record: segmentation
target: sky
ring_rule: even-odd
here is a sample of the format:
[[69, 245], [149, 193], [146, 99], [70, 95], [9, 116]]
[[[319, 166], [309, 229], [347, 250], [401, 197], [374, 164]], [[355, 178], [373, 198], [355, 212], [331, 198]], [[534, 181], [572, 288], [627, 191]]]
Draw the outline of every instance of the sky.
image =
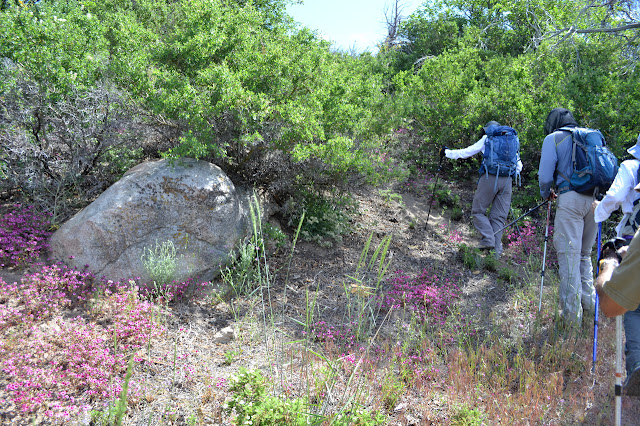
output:
[[[373, 53], [377, 52], [376, 45], [386, 37], [385, 9], [391, 9], [392, 0], [304, 0], [303, 4], [288, 5], [287, 11], [296, 21], [313, 30], [318, 30], [321, 37], [335, 42], [334, 47], [342, 50], [349, 51], [353, 48], [358, 52], [369, 51]], [[426, 1], [423, 0], [400, 0], [401, 16], [407, 17]]]

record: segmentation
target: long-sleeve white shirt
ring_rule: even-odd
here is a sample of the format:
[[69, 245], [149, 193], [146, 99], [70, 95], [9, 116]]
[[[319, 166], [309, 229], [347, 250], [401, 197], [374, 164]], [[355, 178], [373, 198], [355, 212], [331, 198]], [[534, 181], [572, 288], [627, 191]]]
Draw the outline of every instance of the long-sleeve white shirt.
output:
[[[459, 149], [445, 149], [445, 156], [450, 159], [463, 159], [468, 158], [476, 154], [480, 153], [484, 154], [485, 143], [488, 136], [483, 135], [480, 140], [473, 144], [465, 148]], [[520, 159], [518, 159], [516, 169], [518, 174], [522, 171], [523, 165]]]
[[[621, 207], [624, 214], [632, 213], [634, 201], [640, 198], [640, 194], [633, 189], [638, 183], [637, 175], [640, 165], [640, 161], [636, 159], [622, 161], [612, 185], [594, 211], [594, 219], [596, 223], [602, 222], [609, 218], [612, 212]], [[622, 222], [615, 228], [617, 232], [621, 226]]]

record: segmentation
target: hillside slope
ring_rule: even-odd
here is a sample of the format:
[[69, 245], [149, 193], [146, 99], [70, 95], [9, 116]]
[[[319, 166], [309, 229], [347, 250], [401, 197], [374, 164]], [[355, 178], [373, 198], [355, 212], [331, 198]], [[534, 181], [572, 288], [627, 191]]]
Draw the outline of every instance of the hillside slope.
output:
[[[223, 282], [213, 283], [206, 295], [171, 304], [156, 300], [162, 314], [157, 317], [167, 331], [137, 352], [133, 378], [134, 388], [123, 424], [231, 424], [232, 418], [224, 408], [232, 396], [231, 385], [244, 369], [263, 371], [279, 399], [309, 397], [317, 416], [351, 410], [350, 405], [355, 399], [367, 409], [388, 414], [387, 425], [456, 424], [613, 424], [613, 399], [614, 321], [601, 318], [599, 329], [598, 361], [595, 373], [591, 373], [593, 317], [578, 331], [559, 329], [555, 315], [556, 276], [552, 266], [546, 275], [542, 312], [538, 313], [540, 258], [539, 217], [531, 219], [538, 227], [538, 238], [524, 258], [521, 246], [508, 247], [499, 263], [485, 263], [482, 256], [461, 246], [476, 241], [468, 213], [474, 187], [472, 182], [453, 183], [441, 180], [440, 184], [458, 197], [463, 216], [452, 221], [452, 208], [434, 204], [425, 227], [431, 195], [426, 186], [360, 190], [354, 194], [358, 207], [351, 224], [353, 231], [329, 249], [303, 240], [268, 257], [268, 270], [261, 270], [265, 285], [244, 296], [229, 299]], [[442, 283], [455, 279], [460, 291], [454, 304], [447, 305], [445, 318], [422, 325], [407, 312], [408, 303], [396, 309], [376, 309], [367, 286], [377, 278], [357, 267], [371, 235], [367, 259], [387, 236], [391, 236], [387, 254], [390, 264], [379, 291], [388, 292], [397, 276], [416, 277], [426, 271], [427, 276]], [[0, 392], [0, 417], [6, 424], [47, 424], [53, 421], [42, 413], [23, 413], [7, 398], [4, 380]], [[636, 424], [639, 401], [623, 396], [623, 424]], [[356, 339], [344, 332], [354, 330], [353, 315], [358, 310], [373, 328]], [[0, 269], [0, 277], [11, 283], [21, 271]], [[88, 424], [89, 412], [73, 420], [79, 424]], [[105, 410], [100, 402], [92, 402], [91, 410]], [[436, 307], [425, 299], [426, 313]]]

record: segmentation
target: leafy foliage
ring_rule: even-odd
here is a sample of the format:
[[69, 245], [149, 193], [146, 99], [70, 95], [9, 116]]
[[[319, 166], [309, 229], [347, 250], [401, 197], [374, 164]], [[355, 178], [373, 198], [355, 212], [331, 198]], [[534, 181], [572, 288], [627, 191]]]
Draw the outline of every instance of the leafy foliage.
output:
[[[3, 2], [0, 14], [0, 194], [20, 193], [53, 212], [56, 224], [101, 192], [132, 165], [150, 156], [189, 156], [213, 161], [230, 173], [268, 191], [280, 205], [304, 203], [305, 193], [320, 193], [364, 183], [378, 184], [409, 169], [435, 170], [436, 153], [443, 144], [455, 149], [477, 141], [482, 124], [493, 118], [518, 130], [525, 163], [523, 176], [535, 178], [544, 118], [550, 109], [561, 105], [572, 110], [579, 123], [602, 129], [614, 153], [622, 157], [640, 129], [637, 60], [638, 33], [634, 2], [593, 4], [581, 1], [559, 5], [548, 1], [486, 3], [474, 0], [444, 0], [426, 3], [400, 26], [399, 43], [373, 54], [350, 55], [331, 51], [330, 45], [305, 28], [294, 25], [286, 13], [287, 0], [234, 1], [202, 0], [168, 2], [159, 0], [84, 2], [43, 0], [39, 2]], [[446, 163], [443, 169], [455, 176], [474, 175], [474, 162]], [[411, 135], [410, 141], [399, 136], [401, 131]], [[591, 31], [605, 28], [616, 32]]]
[[[155, 1], [140, 1], [135, 9], [126, 2], [108, 2], [94, 5], [91, 10], [103, 19], [109, 28], [110, 50], [124, 53], [113, 61], [121, 85], [129, 88], [149, 110], [168, 118], [181, 130], [178, 146], [169, 151], [168, 155], [211, 159], [233, 172], [249, 177], [281, 194], [291, 194], [295, 178], [310, 174], [313, 168], [299, 166], [304, 162], [316, 161], [325, 166], [325, 180], [306, 178], [305, 183], [336, 184], [339, 180], [326, 179], [327, 175], [343, 176], [347, 172], [364, 172], [376, 158], [362, 144], [374, 111], [372, 107], [381, 100], [379, 74], [369, 72], [370, 63], [330, 53], [327, 42], [320, 41], [306, 29], [296, 30], [283, 19], [279, 25], [268, 25], [279, 6], [242, 2], [231, 5], [222, 1], [194, 1], [173, 3], [170, 8]], [[274, 155], [283, 161], [273, 161]]]
[[235, 424], [278, 425], [284, 424], [295, 425], [307, 425], [309, 415], [305, 413], [306, 400], [300, 399], [288, 400], [269, 395], [267, 391], [268, 380], [258, 371], [249, 371], [241, 367], [239, 376], [230, 384], [229, 389], [233, 395], [226, 408], [228, 413], [235, 413]]
[[143, 254], [141, 258], [142, 264], [151, 280], [158, 285], [164, 285], [169, 283], [174, 279], [178, 264], [178, 259], [176, 247], [170, 239], [159, 243], [156, 241], [153, 247], [143, 247]]
[[288, 225], [292, 227], [296, 225], [302, 220], [300, 235], [303, 240], [316, 242], [322, 246], [329, 247], [342, 240], [343, 235], [347, 234], [351, 228], [349, 212], [352, 206], [350, 199], [346, 196], [319, 194], [315, 194], [309, 191], [303, 191], [301, 195], [289, 201], [284, 207], [284, 212], [289, 218]]
[[[5, 176], [0, 183], [0, 190], [10, 192], [18, 189], [33, 202], [45, 207], [54, 214], [53, 221], [57, 223], [68, 215], [69, 210], [84, 205], [84, 199], [94, 197], [121, 175], [123, 166], [132, 164], [127, 159], [139, 159], [140, 150], [136, 150], [134, 142], [140, 133], [134, 125], [134, 108], [127, 94], [110, 83], [104, 69], [107, 63], [103, 26], [94, 16], [72, 3], [46, 3], [35, 7], [10, 9], [2, 13], [0, 21], [0, 157]], [[108, 161], [116, 154], [120, 161]]]

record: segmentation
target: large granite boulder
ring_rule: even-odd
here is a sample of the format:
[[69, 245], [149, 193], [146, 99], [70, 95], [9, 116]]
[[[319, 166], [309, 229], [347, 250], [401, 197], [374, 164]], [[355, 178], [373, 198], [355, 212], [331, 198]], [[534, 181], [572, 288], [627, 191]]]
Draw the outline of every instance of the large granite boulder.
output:
[[138, 277], [144, 282], [150, 282], [150, 277], [144, 266], [142, 253], [170, 240], [176, 249], [178, 264], [175, 280], [184, 280], [192, 276], [208, 281], [218, 273], [220, 265], [228, 261], [230, 254], [249, 232], [249, 215], [248, 198], [239, 194], [230, 179], [216, 166], [208, 162], [191, 159], [179, 159], [172, 163], [168, 160], [145, 162], [133, 168], [89, 205], [65, 223], [51, 236], [50, 247], [53, 258], [78, 269], [87, 265], [97, 276], [115, 280], [125, 280]]

